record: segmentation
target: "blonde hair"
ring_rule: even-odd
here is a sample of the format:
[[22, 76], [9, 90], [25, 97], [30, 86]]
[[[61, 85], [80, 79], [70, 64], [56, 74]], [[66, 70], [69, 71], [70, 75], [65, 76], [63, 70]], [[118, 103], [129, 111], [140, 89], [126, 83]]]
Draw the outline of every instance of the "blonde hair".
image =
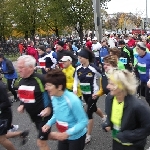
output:
[[138, 85], [139, 84], [137, 79], [136, 79], [135, 75], [127, 70], [112, 69], [114, 70], [110, 70], [108, 74], [108, 78], [113, 82], [115, 83], [118, 88], [123, 90], [127, 92], [127, 94], [134, 95], [136, 93]]

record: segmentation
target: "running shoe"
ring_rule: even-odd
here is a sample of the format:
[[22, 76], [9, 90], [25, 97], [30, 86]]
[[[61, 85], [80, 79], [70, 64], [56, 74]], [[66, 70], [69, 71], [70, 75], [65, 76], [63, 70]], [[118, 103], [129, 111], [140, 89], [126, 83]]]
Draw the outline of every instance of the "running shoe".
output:
[[23, 131], [20, 135], [21, 139], [22, 137], [21, 145], [25, 145], [26, 144], [28, 140], [29, 130], [27, 130]]
[[91, 140], [91, 135], [88, 135], [87, 133], [85, 140], [85, 144], [88, 144]]
[[11, 129], [8, 130], [8, 132], [14, 132], [18, 130], [19, 126], [20, 125], [12, 125]]

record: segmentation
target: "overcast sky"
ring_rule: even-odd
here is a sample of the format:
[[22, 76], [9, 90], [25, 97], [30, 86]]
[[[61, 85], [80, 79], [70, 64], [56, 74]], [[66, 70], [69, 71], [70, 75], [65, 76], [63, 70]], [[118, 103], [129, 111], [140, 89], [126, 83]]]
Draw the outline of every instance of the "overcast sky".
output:
[[[146, 0], [112, 0], [108, 3], [107, 7], [108, 5], [108, 9], [105, 11], [109, 12], [107, 13], [110, 14], [118, 12], [121, 12], [130, 13], [130, 12], [135, 14], [135, 13], [142, 14], [142, 18], [143, 16], [145, 19], [146, 15]], [[149, 6], [148, 9], [148, 16], [150, 19], [150, 0], [147, 0], [148, 6]]]

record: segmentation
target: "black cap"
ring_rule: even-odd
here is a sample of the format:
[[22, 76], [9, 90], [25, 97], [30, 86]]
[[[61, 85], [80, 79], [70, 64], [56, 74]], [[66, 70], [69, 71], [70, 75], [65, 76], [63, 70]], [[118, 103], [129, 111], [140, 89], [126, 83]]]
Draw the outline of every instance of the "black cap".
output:
[[125, 45], [125, 41], [124, 40], [120, 40], [118, 43], [118, 45]]
[[56, 43], [62, 47], [66, 44], [62, 41], [59, 41]]

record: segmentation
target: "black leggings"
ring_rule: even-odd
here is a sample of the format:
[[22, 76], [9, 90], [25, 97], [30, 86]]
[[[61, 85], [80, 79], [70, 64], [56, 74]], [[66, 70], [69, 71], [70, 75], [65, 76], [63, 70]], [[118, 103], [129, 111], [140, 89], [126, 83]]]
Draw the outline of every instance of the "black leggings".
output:
[[85, 140], [86, 134], [84, 134], [84, 135], [79, 138], [80, 139], [73, 140], [69, 140], [59, 141], [58, 144], [58, 150], [83, 150], [85, 145]]
[[120, 143], [116, 142], [118, 141], [113, 140], [113, 149], [111, 150], [144, 150], [144, 146], [142, 147], [129, 146], [125, 146]]
[[7, 79], [7, 82], [8, 90], [11, 91], [12, 95], [13, 94], [15, 100], [17, 98], [17, 94], [14, 87], [15, 81], [17, 79]]
[[148, 88], [147, 83], [143, 82], [142, 81], [140, 85], [140, 89], [141, 93], [140, 91], [142, 97], [143, 96], [144, 96], [146, 100], [150, 107], [150, 88]]
[[88, 105], [87, 110], [87, 114], [89, 119], [93, 119], [93, 113], [97, 111], [97, 106], [96, 105], [98, 98], [94, 100], [92, 99], [92, 95], [83, 95], [83, 97], [87, 105]]

